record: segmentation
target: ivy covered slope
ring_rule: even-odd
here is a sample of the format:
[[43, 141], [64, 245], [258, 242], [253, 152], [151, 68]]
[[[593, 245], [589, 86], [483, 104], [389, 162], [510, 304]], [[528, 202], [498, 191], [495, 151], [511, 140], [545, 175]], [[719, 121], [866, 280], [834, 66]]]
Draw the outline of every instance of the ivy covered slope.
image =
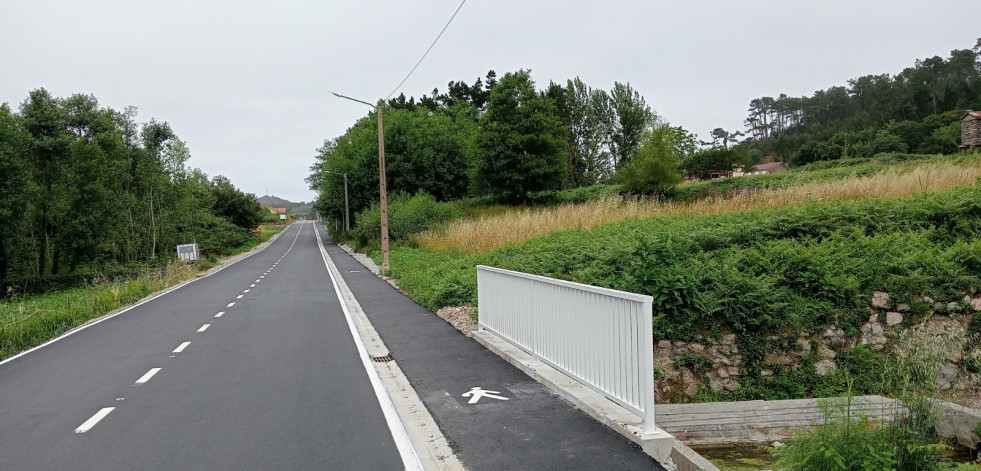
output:
[[434, 310], [444, 306], [476, 305], [476, 264], [484, 264], [612, 288], [654, 295], [654, 334], [656, 340], [713, 342], [726, 333], [736, 334], [747, 374], [760, 369], [765, 353], [835, 325], [854, 335], [869, 315], [869, 301], [876, 291], [888, 291], [895, 302], [911, 303], [914, 313], [925, 314], [924, 296], [943, 303], [958, 301], [981, 286], [981, 187], [976, 185], [909, 197], [829, 201], [719, 215], [658, 217], [641, 220], [633, 219], [588, 230], [557, 231], [532, 240], [473, 255], [400, 246], [392, 253], [392, 273], [401, 287], [422, 304]]

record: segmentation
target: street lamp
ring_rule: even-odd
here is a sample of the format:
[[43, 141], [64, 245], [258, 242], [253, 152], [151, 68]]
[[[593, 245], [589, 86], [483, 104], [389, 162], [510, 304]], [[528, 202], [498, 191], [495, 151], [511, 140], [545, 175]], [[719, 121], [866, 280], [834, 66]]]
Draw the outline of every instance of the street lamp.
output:
[[390, 267], [388, 218], [386, 180], [384, 150], [383, 117], [382, 112], [383, 100], [379, 99], [376, 106], [367, 102], [328, 91], [328, 92], [337, 97], [364, 104], [376, 109], [378, 124], [379, 169], [380, 191], [380, 211], [381, 233], [381, 242], [382, 256], [383, 260], [381, 270], [383, 274], [387, 273]]
[[348, 182], [347, 173], [335, 172], [331, 171], [323, 170], [325, 173], [339, 175], [343, 175], [344, 179], [345, 206], [345, 232], [348, 233], [350, 232], [349, 218], [349, 211], [348, 188]]

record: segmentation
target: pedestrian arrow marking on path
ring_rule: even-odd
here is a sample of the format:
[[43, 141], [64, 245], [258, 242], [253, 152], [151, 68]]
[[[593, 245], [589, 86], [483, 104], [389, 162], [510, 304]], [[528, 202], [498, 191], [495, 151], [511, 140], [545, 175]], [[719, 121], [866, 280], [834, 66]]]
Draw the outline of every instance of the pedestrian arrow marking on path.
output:
[[497, 395], [499, 391], [484, 390], [482, 387], [472, 387], [470, 391], [462, 394], [462, 397], [470, 397], [469, 404], [475, 404], [483, 397], [505, 401], [509, 400], [509, 398]]

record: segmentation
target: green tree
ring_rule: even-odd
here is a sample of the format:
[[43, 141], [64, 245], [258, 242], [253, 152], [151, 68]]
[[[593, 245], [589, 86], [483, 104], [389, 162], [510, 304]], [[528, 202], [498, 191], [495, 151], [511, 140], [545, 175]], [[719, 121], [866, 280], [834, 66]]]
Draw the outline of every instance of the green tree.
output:
[[254, 230], [262, 221], [265, 211], [256, 199], [255, 194], [245, 193], [234, 187], [226, 177], [219, 175], [214, 177], [211, 182], [211, 189], [214, 200], [213, 207], [215, 214], [246, 230]]
[[319, 194], [313, 206], [320, 214], [332, 221], [343, 221], [345, 210], [344, 178], [342, 174], [347, 174], [350, 212], [352, 216], [367, 208], [379, 199], [378, 172], [377, 121], [372, 114], [362, 118], [343, 135], [325, 142], [317, 151], [316, 161], [311, 167], [311, 174], [307, 180], [308, 186]]
[[486, 113], [480, 119], [480, 133], [476, 141], [478, 155], [476, 177], [495, 198], [508, 203], [519, 203], [527, 200], [529, 192], [557, 189], [566, 174], [567, 165], [563, 126], [555, 113], [555, 106], [552, 100], [538, 94], [528, 71], [521, 71], [506, 74], [491, 91]]
[[0, 281], [7, 278], [10, 265], [16, 261], [20, 254], [19, 247], [23, 239], [20, 235], [29, 196], [27, 186], [29, 182], [28, 163], [25, 158], [30, 137], [23, 125], [23, 120], [12, 112], [9, 106], [5, 103], [0, 106], [0, 188], [4, 189], [0, 193]]
[[[413, 194], [423, 191], [435, 197], [437, 201], [446, 201], [463, 198], [469, 191], [469, 166], [470, 160], [468, 142], [476, 131], [476, 125], [467, 119], [455, 120], [447, 114], [441, 113], [431, 114], [424, 110], [418, 110], [414, 112], [396, 111], [385, 114], [386, 164], [391, 191]], [[464, 103], [458, 103], [453, 106], [471, 106]]]
[[917, 149], [918, 152], [923, 153], [952, 154], [957, 152], [959, 148], [961, 136], [961, 126], [960, 122], [954, 122], [947, 125], [936, 128], [920, 145]]
[[[0, 284], [12, 280], [54, 276], [46, 282], [56, 282], [66, 273], [98, 271], [131, 263], [165, 263], [175, 243], [209, 238], [209, 253], [219, 253], [247, 240], [251, 235], [214, 214], [218, 199], [212, 196], [208, 178], [198, 170], [187, 170], [186, 163], [191, 154], [166, 122], [136, 123], [134, 107], [120, 112], [101, 106], [93, 95], [76, 94], [66, 98], [56, 98], [43, 89], [31, 91], [16, 114], [7, 105], [0, 107], [0, 228]], [[247, 199], [222, 205], [223, 214], [245, 214], [260, 207]]]
[[610, 103], [609, 95], [603, 90], [590, 88], [578, 76], [574, 79], [568, 80], [565, 89], [566, 107], [568, 111], [569, 161], [571, 179], [578, 185], [591, 185], [608, 177], [612, 171], [609, 150], [605, 142], [607, 137]]
[[699, 151], [692, 155], [685, 161], [683, 162], [682, 167], [686, 174], [692, 177], [702, 179], [708, 179], [719, 173], [727, 172], [742, 168], [750, 164], [748, 156], [742, 148], [738, 147], [727, 149], [721, 147], [717, 147]]
[[797, 154], [792, 161], [797, 165], [802, 165], [813, 162], [838, 159], [842, 157], [844, 149], [843, 147], [829, 142], [815, 141], [809, 141], [801, 145]]
[[657, 124], [643, 135], [641, 146], [633, 159], [622, 167], [616, 174], [617, 178], [628, 191], [645, 195], [666, 193], [683, 180], [680, 173], [679, 136], [676, 130], [681, 128], [673, 128], [667, 124]]
[[37, 202], [31, 207], [30, 216], [33, 228], [38, 235], [34, 240], [34, 251], [37, 257], [37, 274], [41, 275], [59, 272], [60, 253], [56, 244], [59, 236], [60, 218], [64, 209], [69, 148], [72, 141], [71, 135], [67, 132], [67, 115], [60, 101], [43, 88], [31, 91], [28, 98], [21, 106], [21, 114], [24, 119], [25, 127], [31, 136], [28, 152], [34, 185], [35, 193], [31, 198]]
[[607, 128], [609, 132], [609, 146], [614, 169], [618, 169], [622, 165], [626, 164], [633, 157], [640, 145], [643, 133], [650, 127], [657, 117], [640, 94], [629, 85], [616, 82], [610, 94], [610, 112], [608, 116]]
[[702, 141], [701, 144], [709, 146], [722, 148], [723, 150], [727, 150], [739, 142], [740, 137], [744, 135], [744, 133], [740, 131], [731, 132], [721, 128], [716, 128], [711, 131], [710, 136], [712, 137], [712, 141]]

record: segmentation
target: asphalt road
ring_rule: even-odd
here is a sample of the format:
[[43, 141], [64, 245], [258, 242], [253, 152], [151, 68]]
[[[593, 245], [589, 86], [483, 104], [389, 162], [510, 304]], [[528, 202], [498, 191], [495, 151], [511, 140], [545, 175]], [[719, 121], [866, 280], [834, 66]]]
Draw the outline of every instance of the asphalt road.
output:
[[0, 364], [0, 470], [262, 469], [402, 469], [404, 465], [331, 285], [314, 233], [315, 223], [292, 224], [270, 247], [224, 269], [18, 358]]
[[293, 224], [267, 248], [232, 265], [28, 353], [0, 363], [0, 470], [309, 470], [396, 470], [419, 465], [390, 406], [381, 406], [366, 365], [332, 285], [315, 231], [319, 231], [327, 253], [458, 458], [469, 470], [534, 469], [664, 469], [635, 445], [597, 422], [369, 272], [333, 244], [321, 226], [310, 222]]

